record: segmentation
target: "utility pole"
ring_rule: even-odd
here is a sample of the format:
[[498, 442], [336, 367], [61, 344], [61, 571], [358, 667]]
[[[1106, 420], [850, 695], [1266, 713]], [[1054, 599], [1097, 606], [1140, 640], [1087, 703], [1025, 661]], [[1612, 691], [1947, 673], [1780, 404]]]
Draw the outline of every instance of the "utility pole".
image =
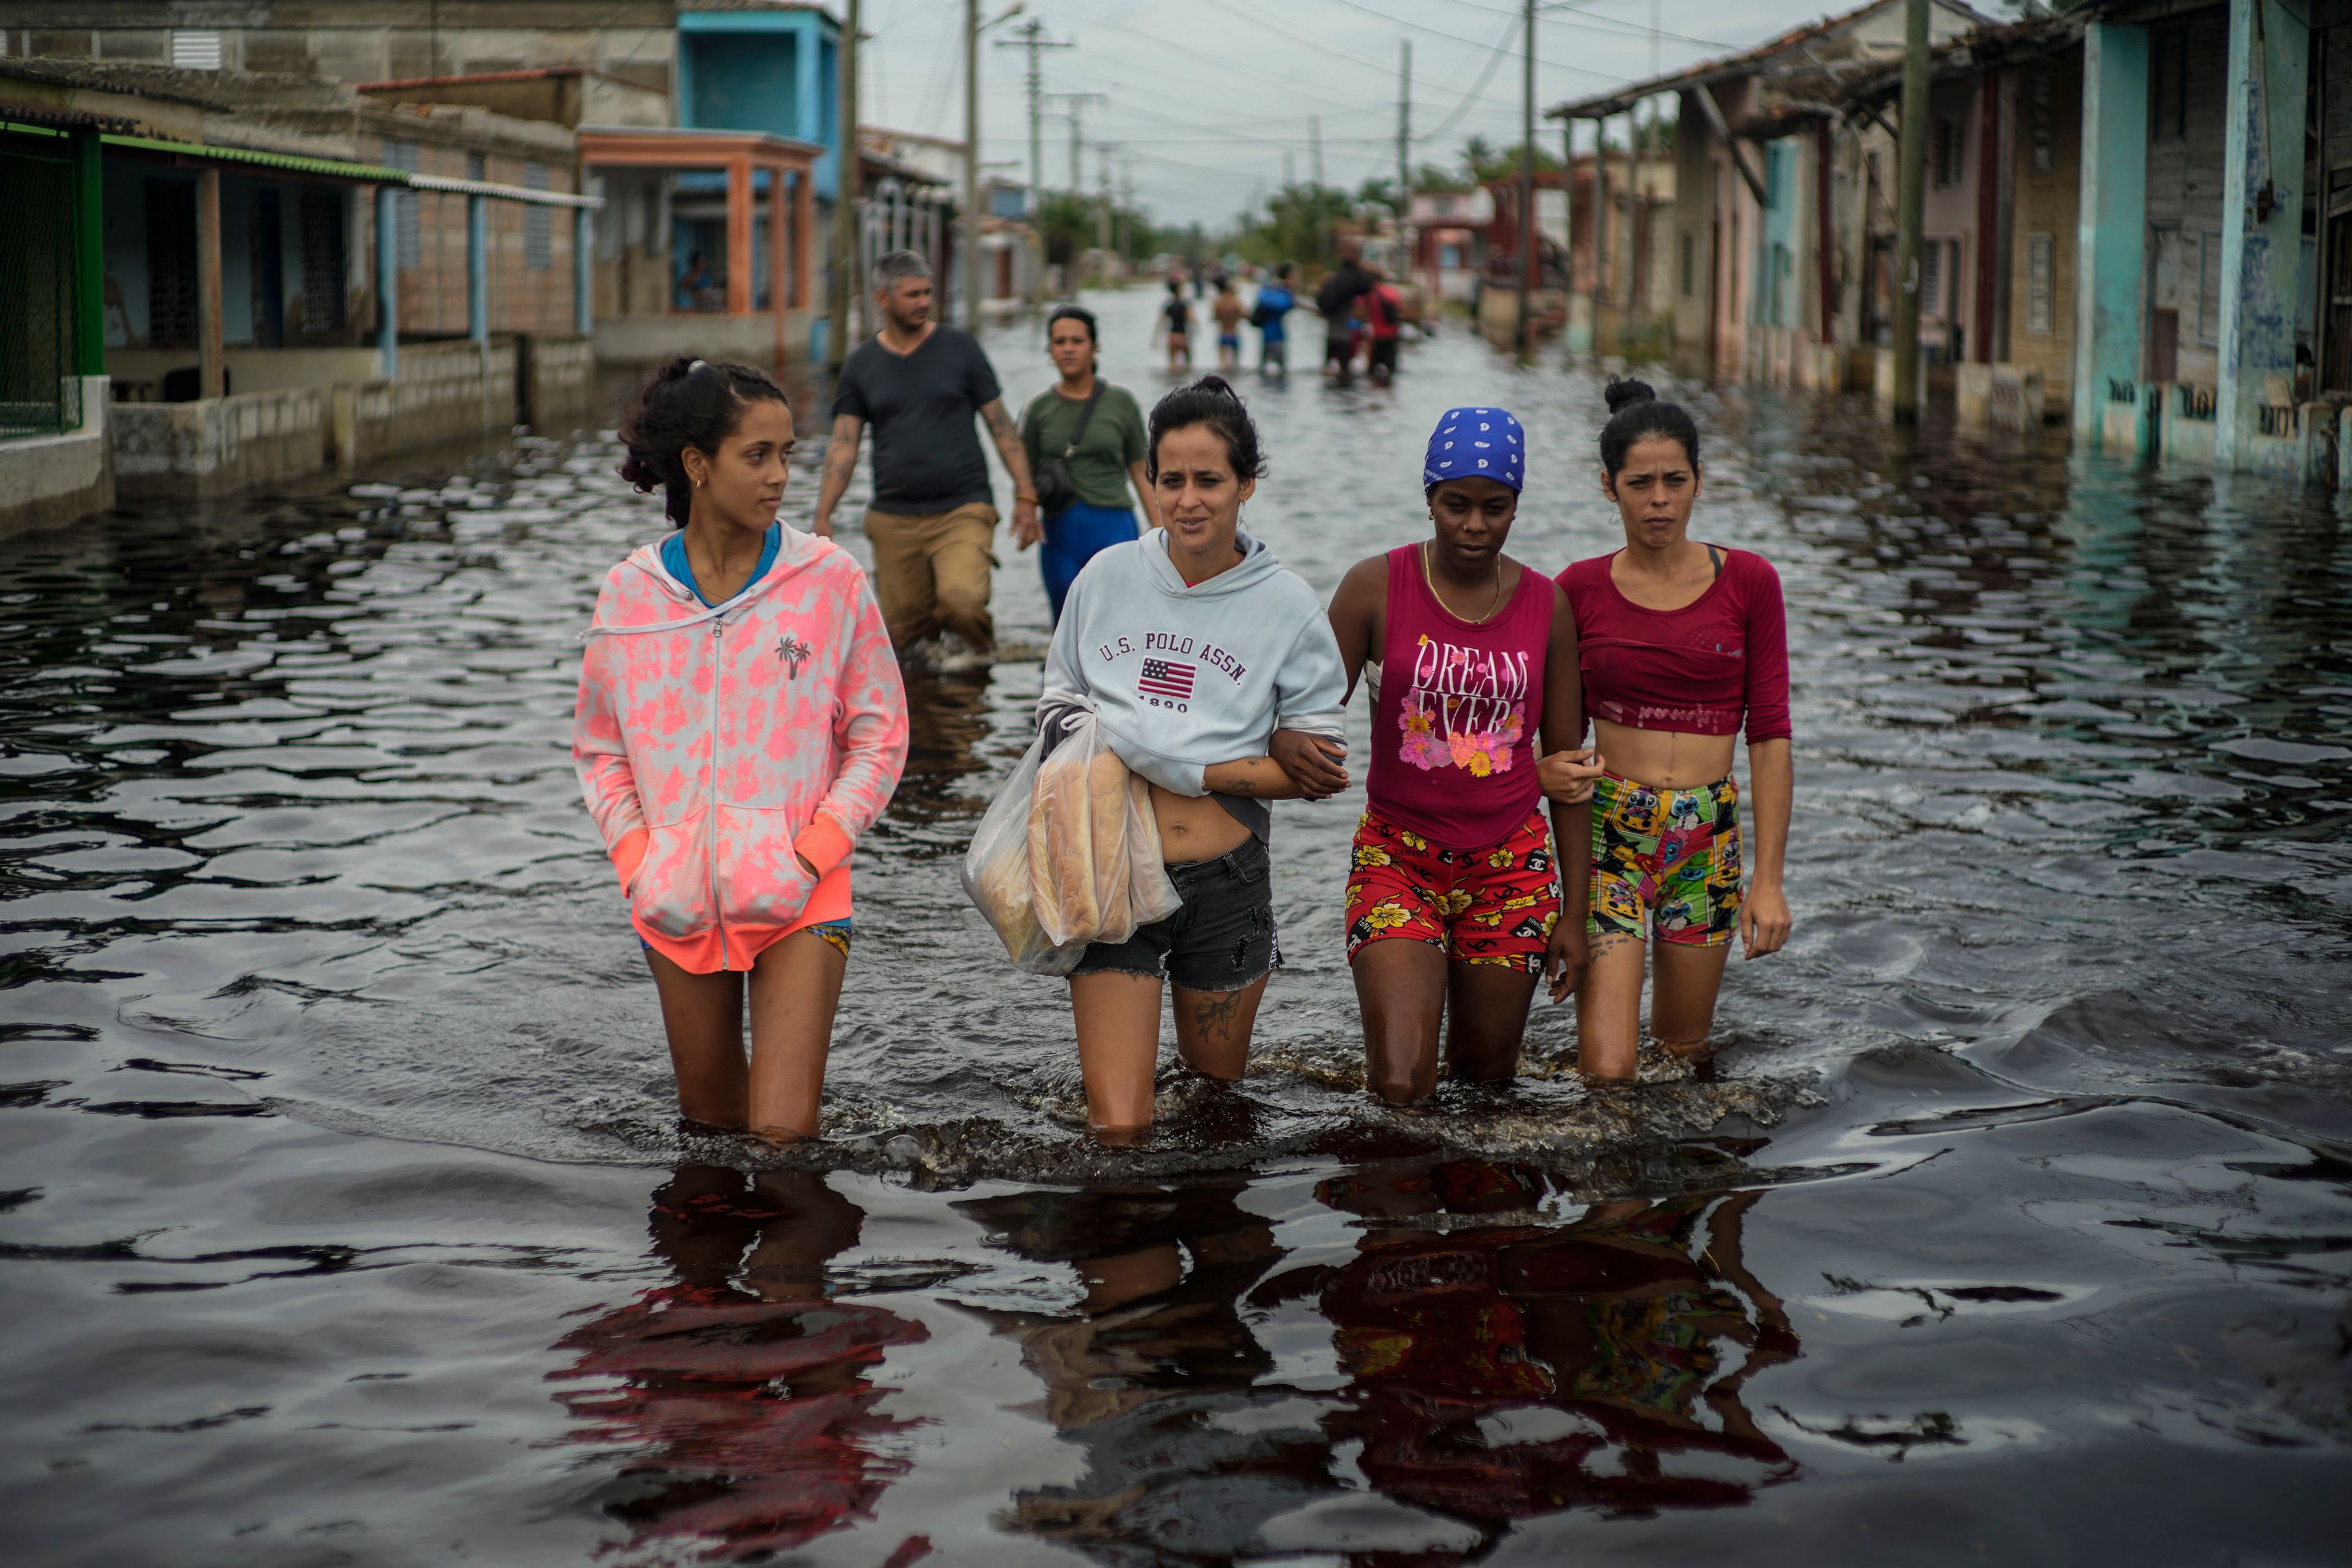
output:
[[1111, 157], [1115, 149], [1113, 143], [1097, 143], [1099, 157], [1099, 195], [1097, 218], [1098, 238], [1098, 287], [1108, 288], [1111, 279], [1112, 207]]
[[1318, 191], [1323, 187], [1325, 179], [1324, 166], [1319, 132], [1319, 116], [1309, 115], [1311, 164], [1313, 181]]
[[1074, 47], [1074, 44], [1045, 39], [1044, 22], [1033, 16], [1017, 30], [1019, 39], [996, 39], [995, 47], [1024, 49], [1028, 56], [1025, 83], [1028, 110], [1030, 187], [1027, 203], [1035, 253], [1030, 273], [1029, 301], [1034, 305], [1044, 302], [1044, 272], [1041, 237], [1037, 228], [1039, 206], [1044, 192], [1041, 136], [1042, 52], [1046, 49]]
[[1416, 247], [1409, 226], [1412, 195], [1410, 165], [1411, 82], [1412, 77], [1411, 44], [1409, 39], [1401, 39], [1400, 92], [1398, 110], [1397, 156], [1397, 211], [1394, 230], [1397, 241], [1394, 264], [1399, 270], [1401, 281], [1410, 282], [1414, 274]]
[[1409, 203], [1411, 189], [1410, 162], [1411, 123], [1412, 51], [1410, 39], [1401, 40], [1401, 68], [1397, 141], [1397, 176], [1400, 197]]
[[1530, 316], [1530, 287], [1538, 255], [1535, 205], [1535, 97], [1536, 0], [1523, 0], [1524, 25], [1522, 131], [1520, 184], [1520, 232], [1521, 256], [1518, 275], [1516, 342], [1518, 353], [1524, 358], [1532, 351], [1533, 336]]
[[840, 110], [833, 240], [833, 284], [826, 357], [833, 371], [838, 373], [848, 353], [853, 302], [861, 284], [858, 227], [859, 154], [857, 140], [858, 38], [860, 26], [860, 0], [845, 0], [845, 19], [839, 35], [837, 98]]
[[965, 153], [961, 219], [961, 286], [955, 300], [954, 316], [968, 331], [977, 331], [982, 324], [980, 277], [980, 90], [979, 69], [980, 0], [965, 0]]
[[1928, 110], [1928, 0], [1906, 0], [1906, 36], [1898, 151], [1898, 236], [1895, 310], [1893, 419], [1899, 424], [1916, 424], [1919, 407], [1919, 342], [1921, 261]]
[[1074, 195], [1083, 195], [1081, 110], [1107, 100], [1103, 93], [1055, 93], [1044, 96], [1063, 105], [1062, 112], [1068, 117], [1070, 130], [1069, 158], [1069, 190]]

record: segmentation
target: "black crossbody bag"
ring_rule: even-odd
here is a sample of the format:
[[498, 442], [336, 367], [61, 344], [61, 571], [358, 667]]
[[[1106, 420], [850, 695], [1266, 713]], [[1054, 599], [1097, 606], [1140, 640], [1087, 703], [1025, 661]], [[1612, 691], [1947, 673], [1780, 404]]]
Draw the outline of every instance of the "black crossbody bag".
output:
[[[1041, 514], [1051, 515], [1064, 510], [1076, 500], [1076, 491], [1068, 463], [1084, 436], [1105, 385], [1103, 379], [1097, 374], [1094, 389], [1084, 405], [1072, 436], [1062, 454], [1045, 462], [1034, 479]], [[1059, 395], [1049, 391], [1043, 395]]]

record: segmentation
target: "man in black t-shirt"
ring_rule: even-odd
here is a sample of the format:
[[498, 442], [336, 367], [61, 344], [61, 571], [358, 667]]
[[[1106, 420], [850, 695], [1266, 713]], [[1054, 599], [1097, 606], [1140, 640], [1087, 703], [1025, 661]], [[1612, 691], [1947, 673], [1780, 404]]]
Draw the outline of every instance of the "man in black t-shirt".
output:
[[1327, 338], [1325, 366], [1327, 372], [1336, 362], [1339, 379], [1349, 379], [1353, 353], [1353, 316], [1356, 301], [1375, 286], [1374, 277], [1361, 265], [1360, 246], [1352, 240], [1344, 241], [1339, 264], [1318, 289], [1317, 307], [1324, 318]]
[[[935, 637], [959, 638], [973, 656], [992, 648], [992, 545], [998, 517], [986, 463], [972, 426], [975, 412], [984, 420], [1016, 489], [1013, 538], [1024, 551], [1041, 537], [1034, 488], [1017, 427], [1004, 408], [992, 366], [971, 334], [930, 321], [932, 281], [929, 265], [914, 251], [885, 254], [876, 265], [874, 281], [883, 320], [878, 334], [849, 353], [840, 374], [814, 526], [819, 535], [831, 536], [833, 513], [850, 482], [865, 426], [874, 426], [873, 495], [864, 523], [875, 554], [874, 585], [892, 643], [902, 654]], [[961, 650], [940, 649], [950, 659]]]

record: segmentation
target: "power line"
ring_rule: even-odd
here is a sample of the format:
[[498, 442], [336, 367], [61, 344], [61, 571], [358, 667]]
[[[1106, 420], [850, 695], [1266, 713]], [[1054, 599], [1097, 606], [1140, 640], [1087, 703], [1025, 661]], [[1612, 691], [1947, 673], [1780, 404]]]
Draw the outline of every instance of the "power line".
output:
[[1515, 17], [1491, 48], [1487, 62], [1478, 79], [1444, 122], [1432, 131], [1415, 138], [1416, 143], [1424, 143], [1443, 138], [1451, 132], [1473, 104], [1477, 101], [1499, 64], [1509, 55], [1509, 45], [1518, 30], [1518, 21]]

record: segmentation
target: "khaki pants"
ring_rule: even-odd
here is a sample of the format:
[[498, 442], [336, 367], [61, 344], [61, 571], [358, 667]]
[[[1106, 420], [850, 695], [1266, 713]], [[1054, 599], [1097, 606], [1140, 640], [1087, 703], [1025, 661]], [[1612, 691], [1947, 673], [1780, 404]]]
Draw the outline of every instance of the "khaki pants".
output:
[[893, 647], [901, 650], [940, 633], [958, 633], [983, 649], [994, 645], [991, 609], [992, 540], [999, 515], [992, 504], [970, 503], [942, 513], [909, 516], [868, 510], [864, 522], [874, 553], [874, 585]]

